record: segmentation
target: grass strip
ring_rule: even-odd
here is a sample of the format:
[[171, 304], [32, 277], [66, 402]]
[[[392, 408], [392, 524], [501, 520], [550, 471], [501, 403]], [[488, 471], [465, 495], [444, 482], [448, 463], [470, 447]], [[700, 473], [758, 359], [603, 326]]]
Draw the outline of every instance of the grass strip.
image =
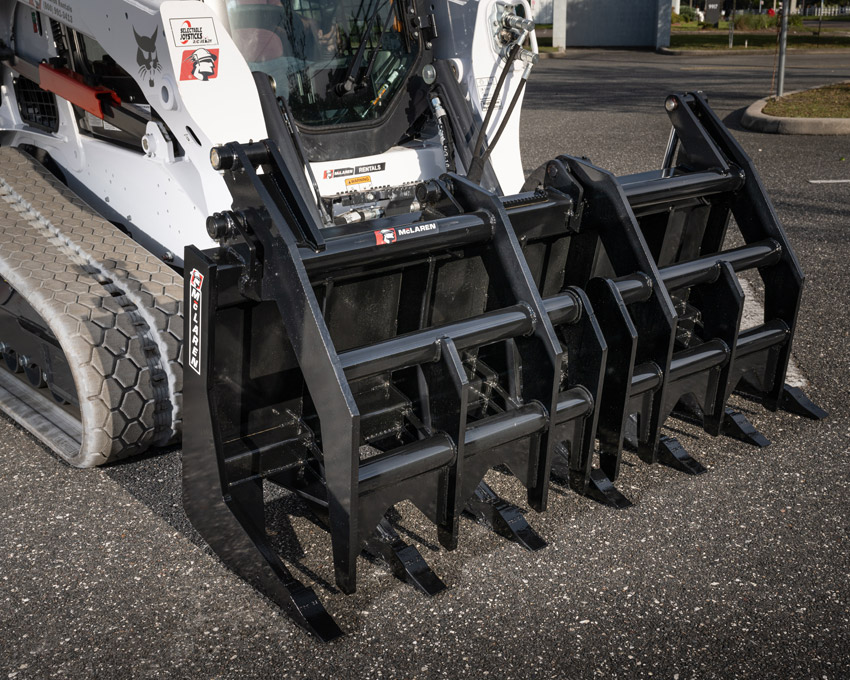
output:
[[850, 118], [850, 83], [841, 83], [788, 95], [768, 101], [763, 110], [765, 114], [779, 117], [808, 118]]
[[[694, 49], [723, 49], [728, 50], [728, 33], [716, 32], [702, 32], [697, 34], [690, 34], [672, 33], [670, 41], [670, 48], [683, 50]], [[850, 49], [850, 36], [824, 34], [819, 37], [812, 35], [790, 34], [787, 39], [788, 48], [797, 48], [816, 49], [820, 48], [837, 49]], [[734, 36], [734, 50], [745, 51], [744, 42], [747, 41], [749, 49], [775, 49], [777, 45], [777, 35], [773, 32], [749, 33], [736, 32]]]

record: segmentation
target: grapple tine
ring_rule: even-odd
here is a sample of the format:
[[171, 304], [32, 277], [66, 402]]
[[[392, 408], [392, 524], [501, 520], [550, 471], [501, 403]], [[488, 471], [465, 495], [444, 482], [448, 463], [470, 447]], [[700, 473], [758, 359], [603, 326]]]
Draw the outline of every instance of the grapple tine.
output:
[[366, 552], [383, 561], [390, 569], [397, 578], [410, 584], [427, 596], [433, 596], [447, 589], [446, 584], [436, 575], [415, 547], [404, 542], [386, 518], [379, 523], [373, 535], [367, 542], [365, 548]]
[[820, 420], [824, 419], [828, 416], [827, 412], [816, 405], [811, 401], [799, 387], [794, 387], [786, 384], [783, 389], [780, 404], [781, 408], [786, 411], [800, 416], [816, 420]]
[[659, 441], [658, 460], [663, 464], [690, 475], [698, 475], [707, 472], [706, 468], [688, 453], [676, 438], [666, 436], [662, 436]]
[[600, 469], [593, 469], [589, 477], [589, 484], [584, 493], [592, 499], [602, 504], [618, 510], [624, 509], [632, 507], [633, 503], [617, 489], [609, 478]]
[[478, 486], [472, 498], [468, 499], [465, 508], [467, 512], [481, 524], [489, 528], [501, 536], [518, 544], [528, 551], [537, 551], [547, 546], [547, 542], [528, 524], [519, 508], [498, 496], [483, 480]]
[[722, 431], [725, 435], [735, 439], [761, 448], [769, 446], [771, 442], [753, 426], [743, 413], [727, 407], [725, 410]]

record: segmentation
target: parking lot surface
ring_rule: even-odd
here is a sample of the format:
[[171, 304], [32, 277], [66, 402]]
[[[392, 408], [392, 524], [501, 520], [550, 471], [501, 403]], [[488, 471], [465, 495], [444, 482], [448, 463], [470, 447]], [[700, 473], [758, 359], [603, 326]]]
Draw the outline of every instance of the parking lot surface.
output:
[[[358, 593], [347, 597], [335, 590], [328, 538], [293, 500], [280, 500], [283, 536], [291, 525], [296, 537], [283, 543], [284, 557], [298, 577], [313, 587], [348, 635], [326, 646], [312, 640], [211, 555], [189, 525], [180, 505], [180, 449], [96, 470], [71, 470], [3, 416], [0, 422], [0, 678], [254, 678], [588, 678], [847, 678], [850, 674], [850, 455], [850, 240], [850, 183], [812, 184], [809, 180], [850, 179], [850, 137], [788, 137], [745, 132], [738, 123], [742, 109], [770, 92], [773, 56], [673, 57], [642, 52], [589, 50], [542, 62], [533, 71], [522, 115], [524, 166], [529, 172], [558, 151], [586, 157], [620, 175], [659, 167], [670, 127], [662, 105], [668, 92], [702, 89], [755, 161], [808, 277], [794, 353], [814, 401], [830, 412], [829, 420], [817, 423], [736, 401], [773, 444], [762, 451], [670, 420], [677, 437], [710, 471], [695, 479], [661, 466], [646, 466], [629, 455], [618, 486], [636, 505], [619, 513], [554, 486], [548, 513], [527, 517], [550, 546], [530, 554], [466, 520], [458, 551], [437, 550], [435, 533], [405, 508], [399, 524], [451, 589], [430, 600], [394, 579], [382, 566], [362, 560]], [[794, 90], [850, 78], [847, 55], [790, 55], [785, 87]], [[493, 487], [524, 507], [523, 495], [511, 479], [491, 472]]]

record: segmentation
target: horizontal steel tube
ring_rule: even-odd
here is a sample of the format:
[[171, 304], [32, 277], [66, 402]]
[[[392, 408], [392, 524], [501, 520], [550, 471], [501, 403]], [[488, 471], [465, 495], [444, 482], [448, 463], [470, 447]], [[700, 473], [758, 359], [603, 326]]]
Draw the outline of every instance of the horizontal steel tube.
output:
[[671, 361], [669, 372], [669, 381], [675, 381], [710, 369], [725, 363], [730, 353], [729, 347], [721, 339], [714, 339], [705, 343], [675, 353]]
[[506, 443], [529, 436], [543, 430], [548, 422], [545, 410], [539, 403], [533, 402], [513, 411], [509, 411], [477, 421], [467, 427], [464, 439], [464, 456], [471, 456], [494, 448]]
[[638, 271], [637, 273], [620, 278], [615, 281], [618, 290], [625, 304], [632, 304], [638, 302], [644, 302], [649, 299], [652, 293], [652, 280], [646, 275]]
[[633, 210], [659, 205], [666, 205], [685, 200], [704, 197], [715, 194], [736, 191], [744, 185], [744, 176], [736, 172], [728, 173], [710, 171], [670, 175], [669, 171], [661, 170], [641, 174], [619, 177], [618, 180]]
[[[382, 236], [382, 229], [368, 228], [349, 234], [327, 238], [325, 250], [318, 252], [306, 247], [300, 248], [300, 253], [308, 274], [314, 277], [352, 267], [376, 264], [397, 259], [401, 257], [427, 253], [450, 248], [485, 242], [491, 238], [492, 230], [489, 220], [475, 212], [463, 215], [410, 224], [385, 229], [387, 236]], [[406, 235], [405, 230], [433, 226], [435, 228]]]
[[782, 320], [776, 319], [763, 325], [743, 331], [739, 334], [738, 341], [736, 345], [736, 355], [742, 356], [756, 352], [785, 342], [789, 334], [789, 328]]
[[632, 378], [631, 392], [632, 396], [657, 389], [661, 385], [663, 378], [661, 369], [654, 362], [646, 362], [635, 367]]
[[766, 239], [756, 243], [725, 251], [692, 261], [674, 264], [660, 270], [661, 277], [668, 291], [715, 281], [719, 275], [719, 262], [730, 262], [735, 272], [745, 271], [753, 268], [772, 265], [780, 260], [782, 252], [781, 244], [772, 239]]
[[583, 386], [577, 386], [559, 394], [555, 418], [555, 424], [558, 424], [581, 417], [584, 417], [591, 414], [593, 407], [593, 399], [590, 393]]
[[544, 308], [548, 315], [553, 325], [566, 325], [576, 323], [581, 317], [582, 306], [578, 296], [570, 291], [566, 291], [562, 293], [543, 300]]
[[[659, 270], [661, 279], [668, 291], [709, 283], [716, 281], [720, 273], [719, 262], [729, 262], [736, 272], [759, 267], [772, 265], [779, 261], [782, 251], [781, 245], [773, 239], [766, 239], [753, 244], [721, 252], [699, 259], [667, 266]], [[615, 280], [618, 290], [626, 304], [644, 301], [651, 295], [652, 287], [651, 280], [641, 272]]]
[[361, 463], [358, 471], [359, 489], [361, 494], [398, 483], [443, 466], [452, 461], [455, 455], [455, 448], [450, 438], [444, 434], [438, 434], [422, 441], [418, 441], [391, 451], [380, 454]]
[[438, 341], [444, 337], [451, 338], [459, 350], [487, 345], [498, 341], [531, 333], [535, 329], [530, 309], [522, 304], [453, 323], [435, 327], [400, 336], [368, 346], [340, 353], [339, 357], [348, 379], [352, 380], [389, 371], [438, 360], [440, 351]]

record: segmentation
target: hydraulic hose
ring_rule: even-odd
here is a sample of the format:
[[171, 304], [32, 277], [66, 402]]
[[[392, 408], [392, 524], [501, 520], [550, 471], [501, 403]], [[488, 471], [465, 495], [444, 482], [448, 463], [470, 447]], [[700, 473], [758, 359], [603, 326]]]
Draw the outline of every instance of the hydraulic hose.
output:
[[519, 44], [514, 44], [509, 53], [506, 61], [493, 92], [491, 94], [491, 99], [476, 141], [473, 151], [473, 158], [478, 157], [484, 142], [487, 128], [491, 119], [505, 80], [510, 71], [520, 49]]
[[438, 130], [439, 137], [442, 145], [445, 165], [447, 172], [456, 173], [456, 165], [454, 159], [455, 152], [454, 145], [454, 140], [449, 119], [446, 111], [443, 107], [440, 97], [433, 93], [431, 100], [431, 104]]
[[[485, 151], [482, 155], [480, 161], [482, 167], [488, 160], [493, 149], [494, 149], [509, 121], [513, 111], [521, 96], [527, 80], [528, 67], [523, 75], [514, 95], [505, 114], [498, 130]], [[478, 178], [471, 178], [473, 181], [478, 182]]]

